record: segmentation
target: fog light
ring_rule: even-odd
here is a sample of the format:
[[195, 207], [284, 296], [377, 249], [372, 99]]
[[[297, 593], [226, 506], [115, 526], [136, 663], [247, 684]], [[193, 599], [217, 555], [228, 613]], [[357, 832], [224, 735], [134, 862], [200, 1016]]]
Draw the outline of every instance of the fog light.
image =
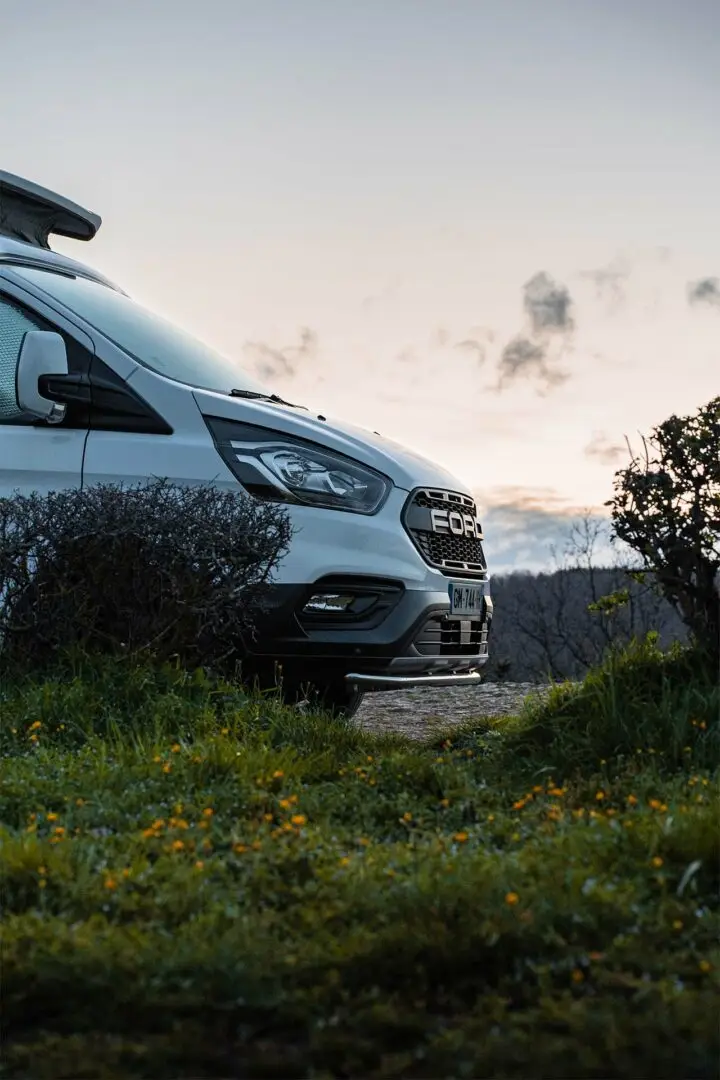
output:
[[336, 613], [343, 613], [348, 611], [356, 598], [353, 594], [338, 594], [322, 593], [313, 595], [303, 607], [303, 612]]

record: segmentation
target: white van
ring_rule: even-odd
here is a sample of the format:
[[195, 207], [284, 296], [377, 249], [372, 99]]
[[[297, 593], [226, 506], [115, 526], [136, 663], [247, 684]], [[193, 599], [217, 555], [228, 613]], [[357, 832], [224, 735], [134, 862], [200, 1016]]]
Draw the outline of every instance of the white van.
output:
[[275, 576], [271, 606], [252, 650], [258, 671], [280, 662], [286, 688], [309, 683], [322, 690], [327, 705], [351, 715], [366, 690], [471, 684], [480, 680], [492, 613], [489, 579], [474, 499], [461, 483], [441, 468], [377, 435], [287, 403], [232, 362], [147, 310], [97, 272], [48, 248], [51, 234], [87, 241], [98, 232], [100, 217], [29, 181], [0, 171], [0, 494], [60, 491], [101, 482], [135, 484], [160, 477], [177, 484], [213, 484], [286, 504], [296, 535]]

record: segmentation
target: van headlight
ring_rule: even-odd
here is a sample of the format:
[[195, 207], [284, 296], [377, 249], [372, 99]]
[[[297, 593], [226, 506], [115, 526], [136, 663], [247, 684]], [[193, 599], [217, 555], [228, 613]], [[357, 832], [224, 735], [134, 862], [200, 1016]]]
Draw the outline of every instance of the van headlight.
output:
[[393, 485], [387, 477], [347, 457], [312, 444], [281, 437], [270, 430], [208, 418], [208, 424], [223, 459], [242, 485], [256, 497], [292, 503], [299, 503], [370, 515], [380, 509]]

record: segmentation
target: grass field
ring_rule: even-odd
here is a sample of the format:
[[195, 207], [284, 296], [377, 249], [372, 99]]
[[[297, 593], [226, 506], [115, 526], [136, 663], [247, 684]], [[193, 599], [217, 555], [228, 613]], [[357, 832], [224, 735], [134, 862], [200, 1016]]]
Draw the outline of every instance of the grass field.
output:
[[351, 724], [295, 713], [198, 674], [88, 663], [40, 684], [29, 682], [2, 687], [1, 739], [3, 1077], [39, 1080], [129, 1078], [281, 1077], [716, 1078], [719, 1074], [720, 692], [683, 651], [663, 657], [649, 641], [609, 660], [577, 689], [561, 687], [517, 718], [473, 723], [419, 745], [361, 735]]

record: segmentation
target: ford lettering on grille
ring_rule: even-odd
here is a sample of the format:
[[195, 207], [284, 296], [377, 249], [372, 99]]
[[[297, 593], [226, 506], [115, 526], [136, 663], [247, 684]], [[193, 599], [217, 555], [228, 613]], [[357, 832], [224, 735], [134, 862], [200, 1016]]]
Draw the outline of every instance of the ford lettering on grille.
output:
[[481, 524], [473, 514], [460, 512], [455, 510], [446, 510], [433, 507], [430, 511], [430, 516], [432, 531], [436, 533], [447, 534], [448, 532], [459, 536], [468, 536], [483, 539]]
[[403, 513], [403, 525], [426, 562], [450, 577], [459, 574], [465, 577], [487, 577], [487, 572], [482, 542], [483, 538], [482, 528], [477, 516], [475, 503], [471, 497], [461, 493], [435, 489], [417, 489], [409, 497]]

